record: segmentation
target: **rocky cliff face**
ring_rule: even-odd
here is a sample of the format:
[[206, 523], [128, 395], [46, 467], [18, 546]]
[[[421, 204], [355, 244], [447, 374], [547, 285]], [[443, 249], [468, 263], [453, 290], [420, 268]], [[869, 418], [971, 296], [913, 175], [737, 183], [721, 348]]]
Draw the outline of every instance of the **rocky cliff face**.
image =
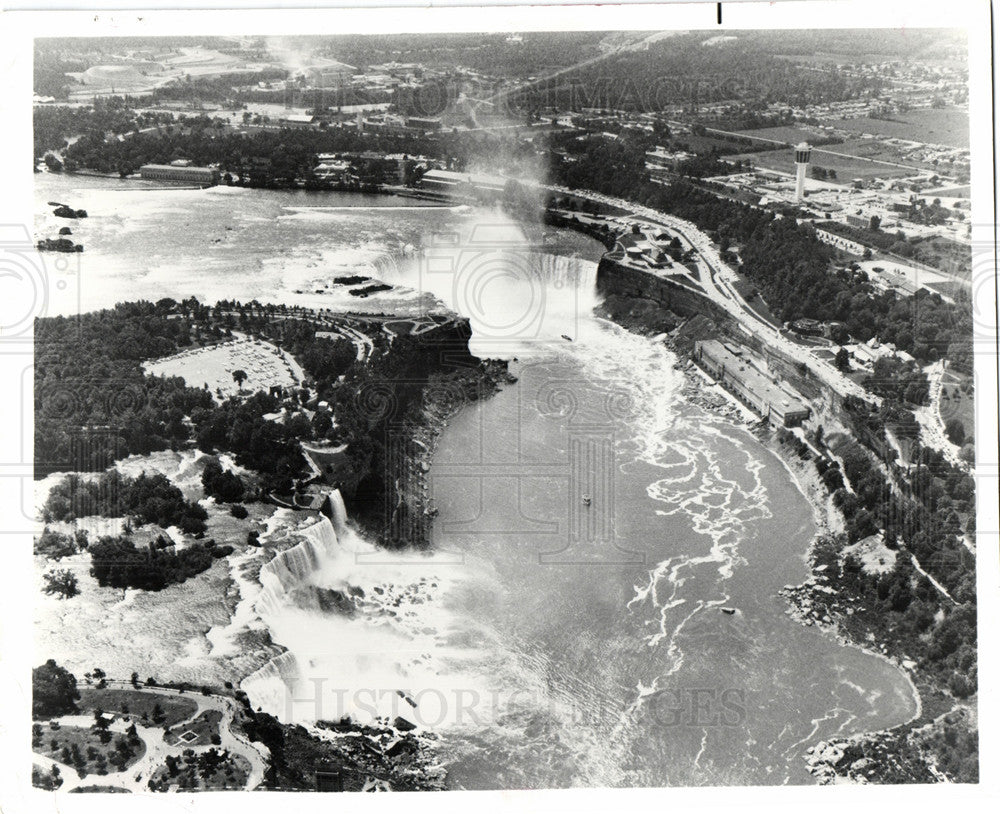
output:
[[733, 322], [726, 312], [698, 291], [694, 284], [685, 282], [678, 278], [673, 279], [631, 267], [605, 255], [599, 263], [597, 273], [597, 290], [604, 298], [602, 309], [606, 316], [631, 330], [644, 333], [654, 333], [670, 331], [689, 318], [697, 316], [705, 317], [718, 327], [727, 326]]
[[429, 330], [395, 338], [384, 357], [371, 361], [351, 406], [354, 415], [338, 414], [338, 422], [351, 421], [355, 428], [349, 446], [354, 471], [351, 483], [344, 485], [349, 512], [383, 544], [391, 547], [426, 546], [433, 512], [429, 505], [426, 475], [436, 439], [447, 420], [467, 404], [493, 394], [509, 378], [506, 362], [480, 360], [469, 352], [468, 343], [471, 333], [468, 320], [455, 318]]

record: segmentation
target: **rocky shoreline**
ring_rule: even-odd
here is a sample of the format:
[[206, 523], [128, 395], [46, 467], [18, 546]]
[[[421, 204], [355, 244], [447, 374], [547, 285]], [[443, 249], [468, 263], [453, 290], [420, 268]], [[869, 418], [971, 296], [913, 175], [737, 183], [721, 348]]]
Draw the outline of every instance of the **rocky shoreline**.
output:
[[801, 625], [818, 628], [844, 646], [853, 647], [883, 660], [904, 673], [912, 689], [916, 712], [908, 722], [888, 730], [857, 733], [848, 737], [819, 742], [805, 749], [803, 755], [807, 770], [822, 785], [840, 783], [900, 782], [900, 775], [910, 782], [939, 782], [946, 779], [919, 748], [910, 748], [900, 757], [899, 746], [907, 744], [912, 730], [922, 722], [925, 729], [936, 724], [924, 718], [924, 703], [916, 682], [915, 662], [894, 657], [887, 646], [874, 640], [859, 641], [846, 633], [838, 620], [865, 611], [855, 599], [843, 595], [830, 585], [826, 565], [817, 560], [817, 546], [820, 541], [843, 530], [843, 518], [833, 505], [830, 496], [811, 462], [803, 460], [786, 445], [780, 443], [765, 422], [753, 415], [702, 374], [668, 338], [665, 344], [680, 356], [674, 367], [684, 373], [685, 381], [681, 394], [685, 401], [750, 432], [781, 460], [812, 507], [817, 532], [804, 556], [810, 574], [801, 584], [784, 586], [778, 593], [790, 604], [785, 613]]
[[412, 424], [404, 470], [396, 477], [397, 509], [405, 508], [407, 514], [414, 519], [414, 543], [418, 546], [427, 546], [430, 540], [430, 528], [437, 511], [433, 504], [428, 476], [439, 441], [450, 420], [468, 405], [491, 396], [506, 385], [515, 383], [518, 379], [509, 372], [507, 362], [500, 360], [483, 360], [477, 367], [458, 377], [453, 377], [429, 385], [425, 391], [419, 420]]

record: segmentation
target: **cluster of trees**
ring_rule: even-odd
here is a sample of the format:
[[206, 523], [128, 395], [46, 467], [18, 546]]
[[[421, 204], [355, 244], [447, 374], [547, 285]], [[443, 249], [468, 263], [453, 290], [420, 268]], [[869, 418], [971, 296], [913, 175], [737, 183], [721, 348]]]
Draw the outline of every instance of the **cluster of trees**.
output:
[[71, 535], [55, 531], [46, 525], [40, 534], [34, 539], [33, 553], [54, 560], [58, 560], [76, 553], [80, 550], [86, 549], [88, 544], [88, 533], [82, 529], [77, 530]]
[[233, 453], [237, 464], [260, 474], [263, 491], [290, 492], [294, 481], [304, 473], [306, 467], [299, 442], [300, 438], [312, 437], [312, 424], [301, 414], [281, 424], [264, 418], [266, 414], [272, 413], [281, 409], [281, 399], [261, 391], [247, 398], [231, 397], [222, 404], [211, 408], [195, 410], [190, 417], [195, 426], [195, 438], [198, 448], [205, 452], [227, 451]]
[[[436, 141], [410, 136], [360, 133], [354, 128], [260, 130], [246, 134], [222, 128], [221, 123], [203, 117], [185, 121], [185, 126], [165, 127], [155, 132], [134, 134], [123, 140], [107, 140], [100, 134], [87, 134], [66, 149], [65, 155], [67, 168], [84, 167], [101, 172], [131, 174], [147, 163], [165, 163], [178, 158], [186, 158], [198, 165], [219, 164], [223, 172], [251, 176], [248, 183], [255, 186], [285, 186], [309, 176], [317, 154], [327, 152], [347, 152], [414, 153], [424, 155], [437, 155], [440, 151]], [[377, 173], [382, 163], [375, 162], [368, 170], [372, 184], [382, 181]]]
[[33, 88], [35, 93], [41, 96], [50, 96], [59, 100], [67, 99], [71, 89], [77, 82], [66, 74], [83, 72], [89, 67], [82, 58], [36, 47], [34, 52]]
[[107, 134], [122, 135], [135, 132], [142, 128], [173, 123], [174, 117], [172, 113], [150, 111], [136, 112], [128, 98], [113, 97], [95, 97], [92, 105], [76, 107], [60, 106], [36, 106], [33, 111], [34, 153], [36, 160], [42, 158], [50, 150], [65, 150], [68, 146], [68, 139], [86, 135], [103, 139]]
[[926, 376], [922, 370], [912, 363], [908, 363], [894, 357], [881, 357], [874, 362], [872, 374], [865, 379], [864, 385], [875, 394], [902, 404], [918, 406], [924, 404], [928, 396], [929, 384]]
[[[972, 476], [949, 464], [940, 453], [911, 439], [911, 464], [908, 470], [893, 461], [886, 461], [882, 469], [872, 454], [855, 442], [839, 453], [844, 461], [844, 474], [855, 493], [837, 490], [833, 498], [847, 518], [849, 539], [853, 542], [880, 528], [884, 529], [887, 543], [894, 546], [899, 539], [918, 557], [925, 569], [959, 601], [973, 601], [975, 597], [975, 558], [962, 543], [963, 532], [969, 531], [975, 509], [975, 483]], [[963, 526], [962, 517], [970, 518]]]
[[32, 670], [32, 717], [41, 718], [55, 717], [76, 712], [76, 703], [80, 698], [75, 676], [67, 670], [56, 663], [54, 659], [49, 659], [42, 665]]
[[738, 98], [766, 105], [779, 102], [795, 107], [854, 98], [867, 94], [880, 85], [878, 77], [852, 77], [840, 72], [803, 71], [793, 63], [773, 56], [776, 52], [762, 47], [752, 38], [741, 38], [723, 48], [702, 47], [705, 37], [700, 33], [690, 33], [651, 43], [647, 48], [626, 50], [605, 54], [602, 59], [582, 62], [576, 67], [532, 88], [548, 103], [563, 108], [597, 107], [646, 112], [679, 103], [691, 105], [726, 101]]
[[[975, 556], [963, 546], [960, 516], [974, 512], [974, 482], [970, 476], [947, 463], [940, 454], [913, 441], [914, 468], [909, 472], [891, 461], [880, 467], [870, 452], [854, 441], [837, 449], [844, 466], [819, 465], [821, 476], [847, 521], [846, 534], [818, 550], [817, 564], [826, 563], [836, 574], [843, 547], [883, 530], [885, 545], [898, 551], [895, 568], [887, 574], [870, 574], [855, 557], [846, 557], [840, 577], [845, 595], [859, 599], [868, 612], [862, 616], [865, 623], [880, 628], [879, 640], [893, 642], [898, 654], [918, 658], [922, 666], [956, 697], [963, 698], [976, 691], [976, 609]], [[947, 598], [932, 583], [917, 572], [910, 555], [948, 592]]]
[[157, 591], [174, 584], [180, 583], [208, 569], [216, 558], [232, 552], [232, 547], [218, 547], [209, 541], [205, 543], [194, 543], [179, 550], [172, 546], [161, 547], [153, 542], [144, 547], [137, 546], [127, 537], [103, 537], [90, 546], [92, 564], [91, 573], [102, 587], [129, 588]]
[[67, 599], [71, 598], [79, 593], [78, 582], [74, 573], [68, 569], [57, 569], [43, 575], [45, 585], [43, 589], [46, 594], [58, 596]]
[[190, 438], [190, 430], [182, 419], [196, 408], [209, 406], [214, 402], [207, 389], [187, 387], [182, 379], [145, 376], [141, 362], [170, 354], [181, 348], [214, 343], [225, 338], [224, 329], [203, 327], [203, 307], [193, 299], [181, 304], [167, 298], [155, 304], [143, 301], [120, 304], [111, 309], [83, 314], [75, 318], [53, 317], [37, 319], [35, 326], [34, 404], [35, 408], [35, 476], [39, 478], [57, 471], [101, 471], [120, 457], [178, 447]]
[[[837, 584], [838, 593], [851, 597], [865, 608], [865, 613], [844, 618], [844, 623], [863, 639], [868, 630], [876, 630], [878, 640], [889, 644], [893, 655], [917, 659], [920, 667], [957, 698], [965, 698], [977, 691], [976, 630], [976, 602], [970, 601], [956, 604], [945, 599], [929, 581], [917, 572], [910, 557], [903, 551], [897, 552], [895, 566], [885, 574], [866, 571], [860, 559], [852, 554], [842, 556], [847, 540], [828, 538], [819, 542], [814, 549], [817, 565], [827, 565], [826, 571]], [[854, 629], [855, 625], [865, 626], [863, 631]]]
[[824, 221], [822, 229], [867, 246], [905, 258], [913, 259], [945, 272], [968, 278], [971, 271], [972, 254], [969, 247], [946, 238], [934, 237], [914, 237], [908, 239], [902, 231], [890, 232], [881, 229], [881, 219], [873, 215], [868, 229], [863, 229], [838, 221]]
[[[287, 69], [276, 67], [267, 67], [257, 71], [220, 74], [215, 76], [187, 77], [152, 89], [151, 100], [154, 105], [166, 101], [179, 101], [188, 102], [195, 106], [203, 102], [226, 102], [231, 106], [241, 106], [245, 102], [262, 100], [252, 98], [251, 88], [255, 89], [259, 82], [269, 83], [286, 79], [288, 75]], [[274, 93], [269, 95], [267, 101], [273, 101]]]
[[938, 760], [938, 768], [959, 783], [978, 783], [980, 775], [979, 770], [979, 754], [978, 733], [976, 729], [969, 726], [967, 721], [962, 721], [958, 713], [949, 713], [943, 720], [939, 731], [935, 730], [927, 745], [931, 747]]
[[817, 165], [813, 165], [811, 168], [810, 173], [813, 178], [819, 180], [835, 180], [837, 177], [837, 172], [833, 169], [827, 169]]
[[[356, 362], [357, 350], [353, 343], [342, 337], [335, 339], [316, 337], [316, 327], [311, 323], [304, 320], [289, 319], [282, 321], [280, 338], [283, 347], [293, 354], [311, 378], [317, 381], [331, 382], [346, 372]], [[357, 282], [363, 281], [367, 278], [358, 278]]]
[[193, 749], [185, 749], [181, 757], [167, 755], [164, 761], [166, 771], [165, 776], [155, 774], [148, 782], [149, 788], [154, 791], [167, 791], [173, 784], [182, 790], [199, 788], [203, 784], [212, 783], [212, 788], [240, 788], [245, 777], [242, 773], [238, 774], [233, 760], [227, 750], [219, 750], [214, 747], [196, 754]]
[[[134, 479], [123, 475], [116, 470], [110, 470], [95, 478], [87, 479], [72, 473], [53, 487], [43, 509], [44, 522], [69, 521], [86, 516], [127, 517], [139, 524], [151, 523], [163, 527], [176, 526], [189, 535], [204, 532], [207, 513], [200, 505], [185, 500], [183, 494], [167, 477], [160, 473], [148, 475], [144, 472]], [[94, 543], [89, 548], [93, 552]]]
[[246, 487], [239, 475], [228, 470], [224, 470], [218, 459], [213, 457], [207, 462], [202, 475], [202, 484], [206, 495], [212, 497], [221, 502], [236, 503], [242, 499], [246, 491]]

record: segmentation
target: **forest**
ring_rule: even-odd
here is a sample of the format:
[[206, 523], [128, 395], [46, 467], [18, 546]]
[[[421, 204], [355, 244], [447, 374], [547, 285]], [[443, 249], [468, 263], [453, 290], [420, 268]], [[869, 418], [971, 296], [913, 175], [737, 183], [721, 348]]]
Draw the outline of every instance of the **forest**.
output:
[[[338, 483], [354, 515], [380, 533], [393, 467], [401, 464], [386, 449], [398, 432], [408, 435], [423, 419], [424, 394], [432, 387], [474, 399], [490, 377], [468, 350], [468, 323], [449, 320], [417, 336], [401, 331], [390, 340], [382, 330], [371, 330], [373, 352], [368, 360], [359, 363], [355, 346], [343, 338], [316, 337], [317, 326], [303, 313], [281, 306], [224, 301], [211, 308], [191, 299], [183, 301], [135, 302], [72, 319], [47, 317], [36, 322], [36, 474], [69, 471], [99, 473], [121, 457], [164, 449], [197, 448], [208, 454], [231, 453], [238, 465], [254, 472], [253, 484], [209, 461], [203, 483], [206, 493], [223, 502], [234, 502], [249, 494], [291, 494], [310, 474], [299, 442], [312, 439], [348, 444], [348, 465], [338, 472]], [[172, 353], [178, 348], [219, 342], [237, 329], [284, 346], [299, 359], [310, 379], [300, 388], [282, 393], [261, 392], [216, 403], [208, 389], [187, 387], [181, 379], [144, 375], [140, 362]], [[158, 475], [131, 480], [112, 472], [88, 479], [73, 475], [53, 489], [46, 509], [49, 520], [68, 520], [86, 515], [133, 516], [137, 522], [177, 525], [193, 534], [204, 530], [203, 509], [187, 502]], [[56, 552], [67, 547], [48, 537], [45, 546]], [[320, 401], [329, 402], [330, 409], [317, 409]], [[392, 544], [405, 545], [413, 540], [395, 539]], [[287, 413], [281, 421], [271, 420], [279, 412]]]
[[43, 157], [47, 151], [67, 149], [69, 139], [81, 135], [102, 139], [108, 134], [120, 135], [156, 125], [170, 125], [174, 120], [173, 114], [168, 112], [138, 112], [133, 109], [131, 100], [124, 97], [95, 97], [92, 106], [71, 107], [59, 106], [36, 106], [33, 111], [34, 156], [37, 160]]
[[195, 324], [203, 306], [192, 300], [185, 305], [166, 299], [156, 303], [138, 301], [74, 317], [50, 317], [35, 321], [34, 407], [35, 411], [35, 478], [59, 471], [100, 472], [120, 457], [179, 447], [192, 436], [183, 418], [199, 407], [208, 409], [214, 402], [208, 390], [187, 387], [182, 379], [145, 376], [141, 362], [170, 354], [181, 348], [214, 343], [225, 339], [225, 331], [217, 327], [203, 328]]
[[144, 472], [134, 479], [112, 469], [94, 478], [84, 478], [76, 474], [70, 474], [51, 489], [42, 513], [44, 522], [75, 520], [82, 517], [97, 516], [131, 518], [137, 525], [154, 524], [164, 528], [176, 526], [186, 533], [194, 535], [204, 532], [207, 513], [199, 504], [185, 500], [180, 490], [165, 476], [159, 473], [148, 475]]
[[157, 591], [174, 584], [178, 584], [208, 569], [214, 560], [232, 551], [231, 547], [215, 547], [212, 541], [191, 543], [178, 550], [173, 546], [158, 546], [152, 543], [141, 548], [124, 536], [115, 538], [103, 537], [90, 545], [91, 573], [102, 587], [132, 588], [150, 591]]

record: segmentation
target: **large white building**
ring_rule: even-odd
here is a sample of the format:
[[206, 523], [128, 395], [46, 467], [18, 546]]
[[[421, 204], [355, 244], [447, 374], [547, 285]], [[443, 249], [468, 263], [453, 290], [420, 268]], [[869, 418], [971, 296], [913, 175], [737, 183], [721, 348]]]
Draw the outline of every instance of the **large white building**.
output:
[[214, 185], [219, 183], [220, 173], [218, 169], [207, 167], [201, 167], [171, 164], [167, 165], [149, 164], [141, 166], [140, 171], [141, 177], [146, 180], [155, 180], [176, 181], [206, 185]]

